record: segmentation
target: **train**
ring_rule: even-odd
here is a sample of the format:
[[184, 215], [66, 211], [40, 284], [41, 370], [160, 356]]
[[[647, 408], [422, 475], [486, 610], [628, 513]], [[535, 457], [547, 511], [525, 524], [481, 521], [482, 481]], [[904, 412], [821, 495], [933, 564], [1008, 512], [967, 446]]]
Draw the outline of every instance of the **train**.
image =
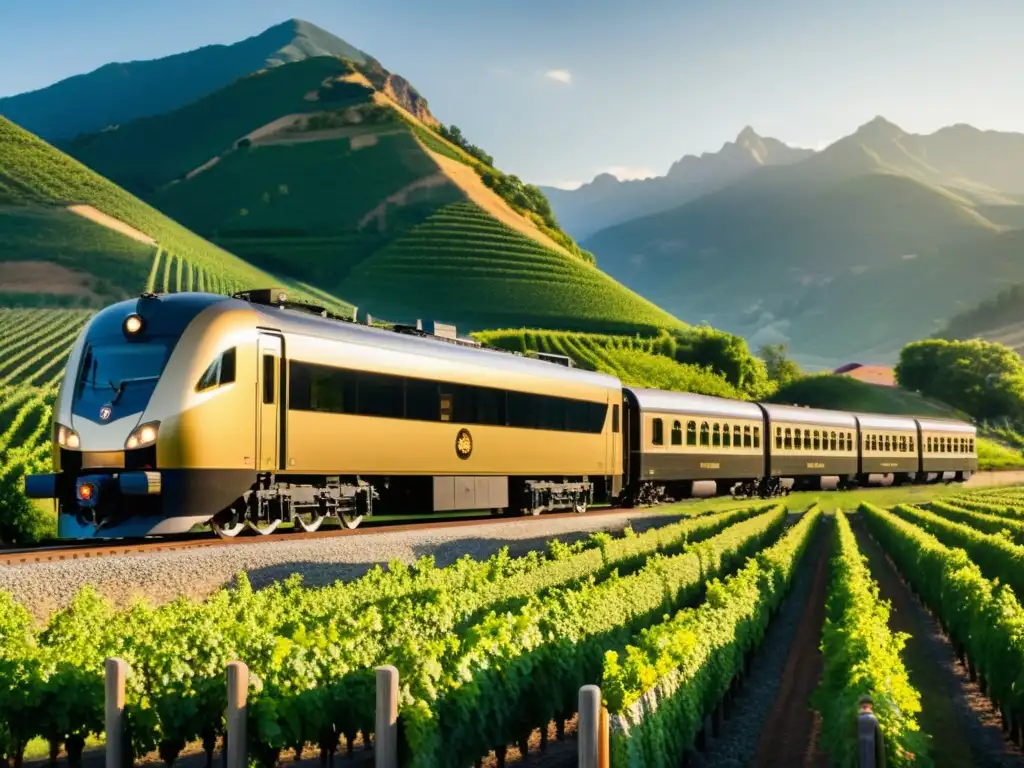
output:
[[558, 510], [583, 513], [596, 503], [630, 507], [686, 498], [725, 495], [768, 498], [796, 490], [966, 481], [977, 468], [976, 428], [965, 422], [837, 411], [730, 399], [629, 386], [613, 375], [579, 369], [569, 358], [489, 348], [438, 323], [380, 327], [364, 316], [343, 317], [272, 288], [222, 295], [198, 292], [143, 295], [105, 307], [90, 319], [73, 346], [53, 410], [53, 472], [25, 476], [25, 495], [56, 502], [59, 538], [127, 538], [180, 534], [208, 525], [222, 538], [248, 531], [267, 535], [283, 524], [311, 532], [329, 519], [351, 529], [373, 513], [446, 513], [484, 509], [495, 515], [535, 515]]

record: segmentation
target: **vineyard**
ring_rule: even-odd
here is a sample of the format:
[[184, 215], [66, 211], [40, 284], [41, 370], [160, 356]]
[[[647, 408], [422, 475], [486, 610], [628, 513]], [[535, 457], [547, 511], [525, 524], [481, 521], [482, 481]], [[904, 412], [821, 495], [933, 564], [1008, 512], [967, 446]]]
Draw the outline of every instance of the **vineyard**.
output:
[[682, 327], [679, 322], [584, 261], [558, 254], [495, 219], [473, 203], [454, 203], [443, 207], [392, 243], [353, 268], [340, 291], [358, 305], [364, 297], [374, 297], [374, 305], [382, 316], [403, 318], [421, 315], [439, 319], [456, 315], [468, 329], [522, 326], [616, 332], [656, 334], [661, 327]]
[[[0, 593], [0, 706], [0, 746], [16, 762], [31, 742], [65, 750], [74, 765], [104, 731], [104, 660], [120, 657], [128, 667], [124, 716], [127, 743], [134, 758], [156, 754], [169, 765], [188, 753], [212, 756], [225, 736], [227, 699], [224, 677], [228, 662], [243, 661], [251, 674], [245, 715], [249, 759], [267, 767], [317, 749], [325, 759], [373, 750], [377, 710], [376, 668], [390, 664], [398, 673], [398, 765], [460, 768], [545, 751], [557, 765], [574, 765], [577, 703], [581, 686], [599, 685], [610, 741], [609, 766], [675, 766], [698, 755], [710, 765], [747, 739], [744, 762], [753, 758], [749, 734], [730, 730], [757, 701], [776, 701], [795, 756], [818, 754], [816, 765], [856, 765], [857, 719], [865, 696], [872, 702], [877, 742], [889, 765], [946, 765], [944, 753], [965, 755], [978, 748], [964, 722], [945, 722], [943, 696], [932, 696], [934, 677], [956, 673], [919, 653], [923, 635], [896, 630], [890, 602], [918, 593], [923, 621], [935, 621], [963, 664], [964, 685], [976, 685], [1002, 717], [1003, 729], [989, 725], [989, 748], [1019, 755], [1024, 700], [1014, 684], [1024, 673], [1018, 563], [1024, 550], [1016, 541], [1024, 522], [1024, 490], [999, 488], [884, 508], [862, 500], [848, 513], [770, 503], [696, 513], [642, 532], [596, 533], [569, 546], [556, 540], [519, 558], [504, 550], [481, 562], [466, 556], [444, 568], [434, 567], [433, 557], [375, 567], [356, 580], [306, 588], [298, 575], [254, 591], [245, 575], [205, 600], [117, 608], [89, 587], [40, 625], [14, 595]], [[804, 691], [758, 675], [759, 659], [775, 647], [786, 616], [801, 617], [789, 650], [790, 659], [817, 671]], [[798, 583], [812, 582], [806, 608], [786, 609]], [[793, 724], [810, 704], [819, 724], [803, 733]], [[808, 620], [815, 600], [825, 602], [824, 619]]]

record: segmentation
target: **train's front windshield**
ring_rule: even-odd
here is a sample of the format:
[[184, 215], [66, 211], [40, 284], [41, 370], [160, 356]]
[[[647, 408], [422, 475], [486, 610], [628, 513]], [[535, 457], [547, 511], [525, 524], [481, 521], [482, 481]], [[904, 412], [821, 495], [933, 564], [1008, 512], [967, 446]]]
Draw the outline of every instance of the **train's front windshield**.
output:
[[[95, 421], [104, 420], [113, 421], [125, 416], [141, 412], [145, 408], [170, 355], [171, 345], [163, 340], [152, 338], [142, 343], [110, 342], [89, 344], [85, 349], [73, 399], [73, 414]], [[105, 406], [111, 406], [111, 412], [107, 419], [101, 419], [100, 411]]]

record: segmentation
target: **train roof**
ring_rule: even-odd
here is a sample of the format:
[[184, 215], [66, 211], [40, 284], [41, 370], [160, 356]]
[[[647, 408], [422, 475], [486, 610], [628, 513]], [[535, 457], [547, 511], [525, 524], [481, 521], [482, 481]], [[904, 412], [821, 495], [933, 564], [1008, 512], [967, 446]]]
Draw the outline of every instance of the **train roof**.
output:
[[239, 301], [259, 314], [261, 325], [283, 332], [325, 338], [400, 352], [447, 359], [462, 364], [483, 365], [499, 377], [503, 371], [534, 376], [555, 381], [588, 385], [613, 390], [621, 390], [620, 379], [607, 374], [587, 371], [498, 349], [461, 344], [429, 335], [411, 334], [313, 314], [300, 310]]
[[917, 431], [917, 423], [914, 418], [879, 414], [855, 413], [861, 428], [900, 431]]
[[917, 418], [916, 420], [923, 431], [948, 432], [974, 435], [976, 432], [976, 426], [965, 422], [952, 420]]
[[856, 420], [853, 414], [848, 412], [831, 410], [762, 403], [763, 407], [772, 421], [785, 421], [793, 423], [807, 423], [805, 424], [856, 429]]
[[763, 414], [758, 404], [704, 395], [635, 387], [630, 386], [622, 388], [634, 396], [641, 410], [647, 410], [684, 415], [703, 415], [724, 418], [753, 419], [762, 420]]

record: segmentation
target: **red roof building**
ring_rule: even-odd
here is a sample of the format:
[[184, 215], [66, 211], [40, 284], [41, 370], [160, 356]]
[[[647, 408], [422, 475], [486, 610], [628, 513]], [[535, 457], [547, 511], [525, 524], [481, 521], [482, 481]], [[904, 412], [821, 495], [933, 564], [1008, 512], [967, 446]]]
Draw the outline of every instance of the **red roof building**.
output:
[[846, 375], [866, 383], [892, 387], [896, 386], [895, 376], [893, 368], [883, 366], [865, 365], [858, 363], [850, 363], [837, 368], [832, 372], [837, 375]]

